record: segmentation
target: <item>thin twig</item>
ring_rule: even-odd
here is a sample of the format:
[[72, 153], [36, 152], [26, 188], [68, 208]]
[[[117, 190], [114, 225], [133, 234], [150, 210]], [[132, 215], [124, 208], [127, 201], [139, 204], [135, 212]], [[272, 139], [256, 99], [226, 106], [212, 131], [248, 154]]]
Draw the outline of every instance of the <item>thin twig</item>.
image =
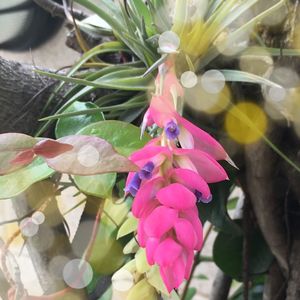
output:
[[[46, 11], [50, 13], [53, 17], [59, 17], [65, 19], [67, 19], [64, 8], [63, 6], [51, 0], [33, 0], [36, 4]], [[73, 9], [73, 14], [76, 19], [81, 20], [82, 20], [88, 17], [89, 16], [82, 11], [75, 9]]]

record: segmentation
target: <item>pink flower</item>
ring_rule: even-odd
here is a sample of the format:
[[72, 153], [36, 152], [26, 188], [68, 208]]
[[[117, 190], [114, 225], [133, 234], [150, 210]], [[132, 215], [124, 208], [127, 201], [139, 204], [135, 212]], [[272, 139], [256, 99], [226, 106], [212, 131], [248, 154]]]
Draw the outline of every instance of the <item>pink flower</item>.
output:
[[202, 225], [199, 219], [196, 203], [200, 201], [209, 202], [212, 198], [208, 182], [216, 182], [228, 179], [227, 174], [214, 158], [201, 150], [172, 148], [157, 145], [160, 140], [153, 140], [142, 149], [132, 154], [131, 160], [140, 167], [140, 171], [136, 173], [130, 173], [127, 180], [126, 191], [132, 194], [135, 198], [132, 207], [132, 214], [139, 219], [137, 237], [140, 246], [146, 248], [147, 259], [149, 264], [159, 264], [162, 278], [169, 292], [180, 285], [182, 281], [190, 276], [195, 250], [200, 250], [202, 246]]
[[142, 125], [142, 134], [146, 127], [155, 124], [163, 130], [162, 134], [151, 141], [141, 149], [133, 153], [130, 158], [140, 169], [137, 173], [129, 173], [127, 180], [125, 191], [135, 197], [132, 207], [132, 213], [138, 220], [137, 238], [140, 246], [146, 249], [147, 260], [150, 265], [157, 264], [160, 268], [160, 274], [169, 292], [180, 285], [184, 279], [189, 279], [194, 259], [194, 251], [201, 250], [203, 239], [202, 225], [198, 215], [197, 202], [211, 202], [212, 196], [208, 184], [229, 179], [226, 172], [217, 161], [221, 159], [231, 161], [223, 148], [214, 138], [179, 115], [176, 110], [178, 98], [183, 96], [183, 90], [177, 79], [172, 62], [168, 62], [160, 67], [158, 76], [156, 80], [156, 94], [152, 97], [149, 108], [144, 117]]
[[216, 159], [219, 160], [225, 160], [229, 161], [230, 159], [222, 146], [210, 135], [179, 115], [169, 102], [165, 101], [161, 96], [154, 96], [151, 101], [150, 106], [144, 117], [142, 129], [155, 123], [158, 126], [164, 129], [166, 135], [169, 140], [173, 140], [177, 138], [182, 148], [187, 149], [198, 149], [206, 152]]

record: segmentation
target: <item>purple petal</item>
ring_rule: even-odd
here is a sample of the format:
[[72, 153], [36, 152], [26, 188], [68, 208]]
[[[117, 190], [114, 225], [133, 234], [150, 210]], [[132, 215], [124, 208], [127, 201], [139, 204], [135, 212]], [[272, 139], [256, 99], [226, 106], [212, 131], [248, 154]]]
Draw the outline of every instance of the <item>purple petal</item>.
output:
[[152, 173], [155, 167], [154, 163], [151, 161], [150, 161], [146, 163], [140, 171], [139, 173], [139, 177], [142, 179], [150, 179], [152, 177]]
[[139, 189], [141, 184], [141, 180], [138, 173], [135, 173], [128, 185], [125, 189], [125, 192], [129, 192], [133, 197], [135, 197]]
[[173, 140], [177, 138], [180, 132], [178, 125], [172, 120], [173, 121], [169, 121], [165, 126], [165, 132], [168, 139]]

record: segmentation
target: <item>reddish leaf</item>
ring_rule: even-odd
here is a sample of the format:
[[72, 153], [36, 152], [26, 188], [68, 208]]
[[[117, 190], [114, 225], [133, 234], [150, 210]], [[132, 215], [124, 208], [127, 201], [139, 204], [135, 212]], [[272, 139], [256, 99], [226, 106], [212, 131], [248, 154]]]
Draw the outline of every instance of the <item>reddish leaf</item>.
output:
[[11, 164], [17, 165], [21, 165], [23, 166], [28, 164], [32, 162], [34, 158], [34, 151], [31, 149], [27, 150], [25, 150], [21, 152], [19, 152], [15, 158], [11, 161]]
[[28, 164], [32, 161], [32, 156], [26, 151], [32, 149], [37, 142], [36, 139], [27, 135], [18, 133], [6, 133], [4, 134], [0, 134], [0, 175], [6, 174], [15, 171], [20, 168]]
[[33, 149], [35, 154], [39, 156], [41, 156], [45, 158], [53, 158], [64, 153], [73, 149], [73, 146], [69, 144], [62, 143], [54, 140], [48, 139], [46, 139], [39, 142], [35, 145]]
[[104, 173], [137, 171], [138, 167], [125, 157], [115, 151], [111, 144], [101, 138], [82, 135], [73, 135], [64, 137], [58, 140], [61, 143], [72, 145], [73, 149], [53, 158], [47, 158], [46, 160], [49, 166], [59, 172], [75, 175], [92, 175]]

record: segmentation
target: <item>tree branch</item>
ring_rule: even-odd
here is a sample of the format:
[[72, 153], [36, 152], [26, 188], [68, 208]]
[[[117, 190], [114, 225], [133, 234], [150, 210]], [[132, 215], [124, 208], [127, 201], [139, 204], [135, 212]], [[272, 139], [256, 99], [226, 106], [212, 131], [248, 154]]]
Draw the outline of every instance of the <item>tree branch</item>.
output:
[[210, 300], [223, 300], [228, 298], [229, 293], [232, 281], [232, 278], [227, 275], [224, 273], [219, 269], [214, 280], [210, 295]]
[[[0, 118], [1, 126], [0, 133], [7, 132], [14, 132], [33, 133], [38, 125], [37, 119], [41, 111], [53, 89], [54, 85], [56, 81], [50, 78], [37, 75], [32, 66], [11, 61], [8, 61], [0, 57], [0, 104], [1, 102]], [[17, 122], [16, 119], [24, 113], [21, 121]], [[61, 99], [61, 95], [57, 95], [57, 99]], [[43, 93], [39, 92], [44, 89]], [[38, 96], [34, 98], [35, 95], [39, 95]]]
[[[33, 0], [36, 4], [46, 11], [50, 13], [53, 17], [59, 17], [65, 19], [67, 19], [64, 9], [63, 5], [61, 5], [51, 0]], [[77, 9], [73, 9], [72, 12], [75, 19], [82, 20], [88, 17], [88, 15], [84, 13], [84, 12]]]
[[[287, 239], [284, 220], [284, 204], [282, 200], [287, 187], [286, 183], [280, 175], [278, 165], [281, 158], [263, 141], [247, 146], [245, 150], [246, 168], [246, 188], [252, 204], [258, 223], [267, 242], [272, 252], [278, 261], [285, 274], [288, 274], [288, 250]], [[282, 130], [270, 121], [270, 123], [267, 135], [271, 141], [278, 145], [281, 139]]]

